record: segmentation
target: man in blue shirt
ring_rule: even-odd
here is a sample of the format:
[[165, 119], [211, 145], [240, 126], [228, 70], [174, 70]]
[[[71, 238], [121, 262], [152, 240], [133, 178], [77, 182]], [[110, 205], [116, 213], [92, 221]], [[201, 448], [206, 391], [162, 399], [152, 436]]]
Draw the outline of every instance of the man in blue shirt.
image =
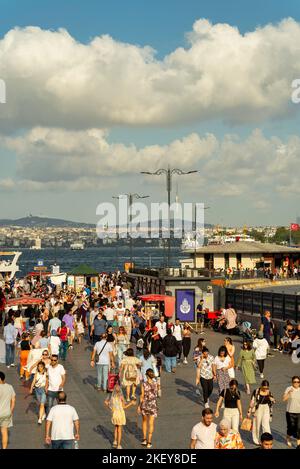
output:
[[8, 323], [4, 328], [4, 338], [6, 354], [6, 364], [7, 368], [14, 367], [15, 351], [16, 340], [18, 333], [17, 329], [14, 327], [12, 318], [8, 318]]

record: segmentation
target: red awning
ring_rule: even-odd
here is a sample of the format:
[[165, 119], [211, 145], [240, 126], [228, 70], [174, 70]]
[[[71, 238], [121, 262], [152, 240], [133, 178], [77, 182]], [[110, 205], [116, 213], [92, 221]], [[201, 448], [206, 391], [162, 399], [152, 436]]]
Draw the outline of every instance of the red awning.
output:
[[42, 276], [42, 277], [46, 276], [50, 276], [53, 274], [50, 272], [41, 272], [41, 273], [37, 271], [33, 271], [35, 272], [29, 272], [27, 275], [27, 277], [38, 277]]
[[27, 296], [24, 297], [8, 299], [7, 302], [6, 306], [11, 307], [9, 306], [24, 305], [24, 306], [31, 305], [35, 305], [44, 304], [45, 300], [40, 298], [30, 297], [25, 297]]
[[150, 294], [146, 295], [142, 295], [138, 297], [145, 302], [164, 302], [164, 312], [166, 317], [171, 317], [174, 315], [175, 309], [175, 297], [166, 295], [154, 294]]

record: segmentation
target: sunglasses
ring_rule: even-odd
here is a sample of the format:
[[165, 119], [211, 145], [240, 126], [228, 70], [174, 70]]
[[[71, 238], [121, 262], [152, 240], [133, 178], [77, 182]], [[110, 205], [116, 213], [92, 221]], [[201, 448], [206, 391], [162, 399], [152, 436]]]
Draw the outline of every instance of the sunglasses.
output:
[[300, 381], [296, 380], [298, 381], [293, 381], [293, 383], [298, 383], [299, 385]]

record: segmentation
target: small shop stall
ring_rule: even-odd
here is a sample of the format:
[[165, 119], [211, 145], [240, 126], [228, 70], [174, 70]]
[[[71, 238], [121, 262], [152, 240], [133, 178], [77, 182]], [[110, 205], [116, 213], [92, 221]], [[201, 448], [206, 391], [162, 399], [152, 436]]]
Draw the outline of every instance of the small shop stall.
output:
[[160, 305], [159, 306], [160, 311], [162, 311], [166, 318], [170, 318], [174, 317], [175, 311], [175, 297], [166, 295], [156, 294], [150, 294], [146, 295], [138, 296], [140, 297], [138, 298], [145, 302], [145, 308], [149, 308], [154, 309], [156, 305]]
[[28, 321], [28, 317], [26, 317], [26, 309], [29, 307], [34, 307], [42, 305], [45, 303], [45, 300], [41, 298], [31, 297], [33, 296], [24, 295], [24, 296], [17, 298], [11, 298], [6, 301], [6, 312], [7, 312], [11, 309], [15, 311], [17, 311], [21, 308], [24, 312], [25, 309], [25, 317], [22, 318], [23, 326], [23, 330], [27, 329], [26, 328], [26, 322]]
[[85, 264], [82, 264], [77, 267], [67, 274], [67, 285], [69, 290], [73, 290], [77, 292], [81, 292], [85, 286], [89, 287], [91, 291], [98, 291], [99, 287], [99, 273], [93, 268]]

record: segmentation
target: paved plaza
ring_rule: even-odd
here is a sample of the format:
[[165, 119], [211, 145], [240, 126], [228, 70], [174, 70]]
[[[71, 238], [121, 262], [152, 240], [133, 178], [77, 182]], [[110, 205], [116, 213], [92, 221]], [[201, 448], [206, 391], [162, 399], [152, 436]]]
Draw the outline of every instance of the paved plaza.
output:
[[[110, 449], [113, 438], [113, 426], [110, 420], [110, 412], [104, 405], [105, 394], [97, 392], [94, 388], [96, 381], [96, 371], [89, 366], [90, 347], [84, 340], [81, 345], [75, 345], [74, 349], [69, 352], [65, 366], [67, 373], [65, 390], [68, 397], [68, 403], [76, 408], [80, 418], [81, 428], [80, 449]], [[203, 406], [202, 397], [195, 395], [195, 371], [190, 358], [188, 365], [179, 365], [176, 374], [162, 373], [162, 397], [159, 401], [159, 415], [156, 421], [153, 443], [153, 448], [162, 449], [184, 449], [189, 448], [191, 428], [200, 421]], [[44, 443], [44, 436], [45, 424], [40, 427], [37, 423], [37, 406], [33, 397], [28, 394], [28, 388], [18, 379], [16, 369], [8, 369], [1, 364], [0, 369], [6, 373], [7, 382], [14, 386], [17, 396], [16, 407], [14, 419], [14, 426], [10, 433], [9, 448], [13, 449], [22, 448], [47, 448]], [[292, 375], [300, 373], [300, 365], [293, 365], [290, 356], [274, 352], [274, 357], [266, 360], [265, 377], [271, 382], [271, 389], [277, 402], [274, 408], [274, 413], [271, 428], [275, 440], [273, 448], [287, 448], [285, 444], [285, 405], [282, 401], [282, 393], [290, 383]], [[127, 420], [122, 443], [124, 449], [140, 449], [141, 431], [141, 417], [136, 414], [136, 407], [126, 410]], [[224, 335], [206, 329], [205, 336], [210, 352], [215, 355], [219, 346], [223, 343]], [[254, 448], [250, 434], [246, 432], [241, 432], [243, 440], [247, 448]], [[245, 414], [249, 401], [249, 396], [242, 390], [242, 405]], [[215, 410], [217, 398], [217, 388], [215, 384], [210, 406]], [[236, 348], [236, 360], [240, 349], [241, 339], [237, 337], [233, 337]], [[238, 382], [242, 383], [242, 375], [238, 370], [237, 375]], [[193, 335], [193, 345], [200, 336]]]

